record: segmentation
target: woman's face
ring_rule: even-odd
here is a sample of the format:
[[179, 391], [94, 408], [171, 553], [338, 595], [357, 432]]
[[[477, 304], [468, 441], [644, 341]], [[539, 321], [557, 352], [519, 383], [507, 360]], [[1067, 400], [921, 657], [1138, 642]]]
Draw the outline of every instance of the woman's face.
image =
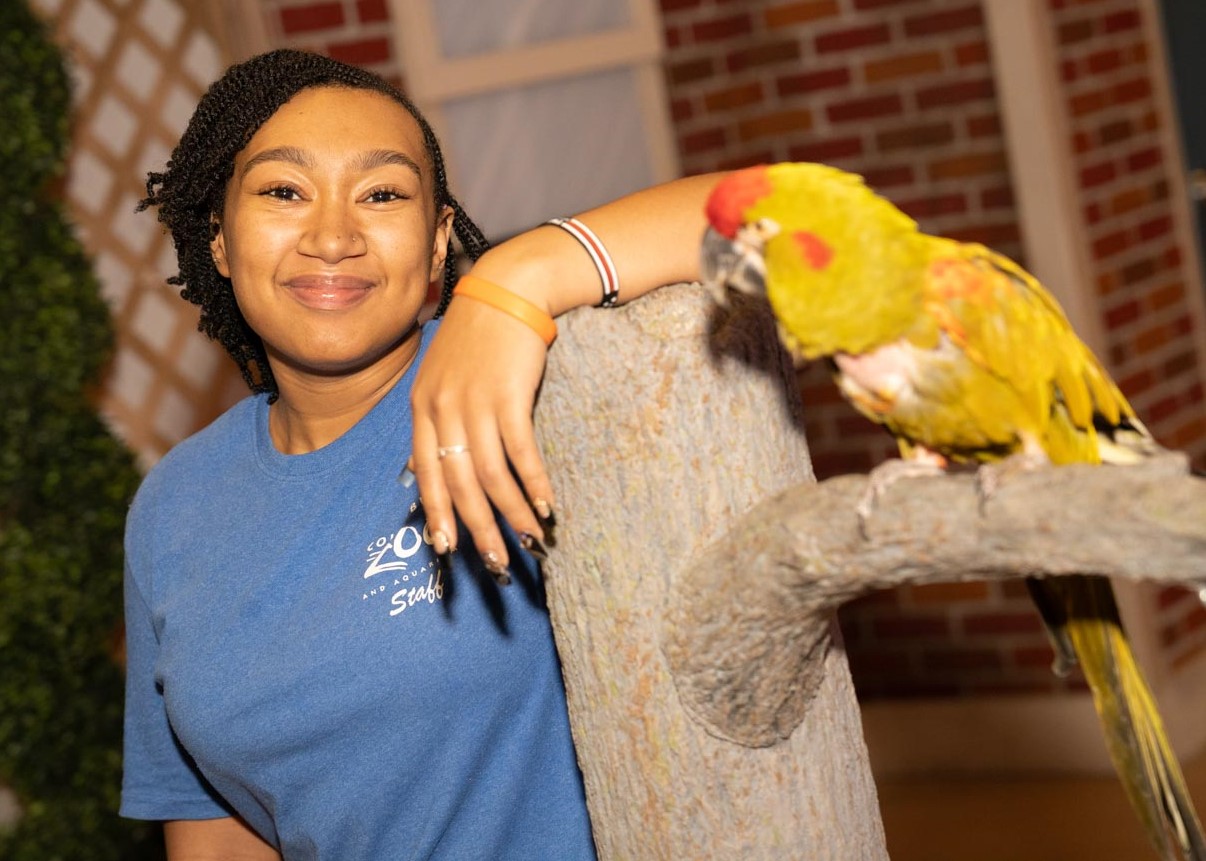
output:
[[260, 335], [278, 381], [291, 376], [343, 376], [394, 359], [400, 367], [411, 359], [417, 344], [415, 322], [431, 282], [440, 279], [453, 213], [435, 211], [432, 170], [417, 121], [399, 104], [382, 94], [365, 90], [326, 87], [302, 90], [265, 122], [236, 158], [219, 229], [211, 246], [217, 269], [232, 281], [237, 303], [250, 326]]

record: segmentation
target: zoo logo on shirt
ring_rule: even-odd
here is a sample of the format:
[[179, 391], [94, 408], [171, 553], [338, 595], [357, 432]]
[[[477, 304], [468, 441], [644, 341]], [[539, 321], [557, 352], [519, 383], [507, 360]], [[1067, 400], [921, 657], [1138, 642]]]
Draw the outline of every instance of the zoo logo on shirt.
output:
[[[415, 556], [432, 543], [426, 524], [421, 532], [413, 526], [406, 525], [387, 536], [378, 537], [365, 548], [367, 556], [363, 577], [366, 581], [384, 574], [394, 576], [382, 578], [393, 582], [375, 582], [371, 589], [362, 594], [362, 601], [386, 592], [393, 587], [398, 587], [390, 597], [390, 616], [399, 616], [409, 608], [421, 603], [433, 604], [444, 597], [443, 576], [431, 553], [426, 552], [416, 560]], [[426, 583], [422, 578], [427, 574]]]

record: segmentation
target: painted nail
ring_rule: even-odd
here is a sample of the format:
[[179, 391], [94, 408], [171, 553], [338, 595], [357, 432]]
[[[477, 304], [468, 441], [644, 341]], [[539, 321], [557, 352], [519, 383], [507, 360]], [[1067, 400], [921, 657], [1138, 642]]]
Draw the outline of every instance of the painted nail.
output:
[[397, 480], [402, 486], [409, 488], [415, 483], [416, 477], [408, 463], [399, 474]]
[[482, 556], [483, 562], [486, 568], [492, 575], [496, 583], [504, 586], [509, 584], [511, 580], [510, 574], [506, 567], [501, 562], [498, 555], [492, 551], [487, 551]]
[[542, 526], [546, 522], [550, 524], [555, 524], [555, 517], [549, 503], [544, 498], [534, 498], [531, 502], [533, 508], [538, 518], [542, 521]]
[[431, 532], [432, 545], [435, 551], [439, 555], [443, 555], [448, 554], [451, 550], [450, 543], [446, 534], [441, 530], [435, 530]]
[[548, 558], [547, 550], [540, 540], [534, 536], [527, 533], [520, 533], [519, 540], [521, 546], [540, 562], [546, 562]]

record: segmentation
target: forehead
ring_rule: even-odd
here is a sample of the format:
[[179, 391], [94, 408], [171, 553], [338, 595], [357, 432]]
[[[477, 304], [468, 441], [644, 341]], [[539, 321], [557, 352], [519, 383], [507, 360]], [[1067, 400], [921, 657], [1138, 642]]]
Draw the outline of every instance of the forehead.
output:
[[236, 162], [243, 162], [261, 150], [281, 146], [291, 146], [318, 152], [364, 151], [382, 149], [395, 150], [406, 154], [423, 167], [426, 181], [430, 162], [421, 129], [417, 121], [401, 104], [384, 94], [370, 90], [336, 87], [318, 87], [300, 91], [278, 109], [257, 131], [236, 158]]

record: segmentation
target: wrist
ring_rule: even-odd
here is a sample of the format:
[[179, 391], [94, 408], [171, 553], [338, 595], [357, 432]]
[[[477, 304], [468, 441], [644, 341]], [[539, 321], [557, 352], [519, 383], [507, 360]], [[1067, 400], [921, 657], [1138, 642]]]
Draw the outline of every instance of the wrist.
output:
[[598, 304], [598, 274], [575, 240], [557, 227], [542, 225], [491, 248], [472, 267], [472, 274], [500, 285], [554, 317], [573, 309]]

